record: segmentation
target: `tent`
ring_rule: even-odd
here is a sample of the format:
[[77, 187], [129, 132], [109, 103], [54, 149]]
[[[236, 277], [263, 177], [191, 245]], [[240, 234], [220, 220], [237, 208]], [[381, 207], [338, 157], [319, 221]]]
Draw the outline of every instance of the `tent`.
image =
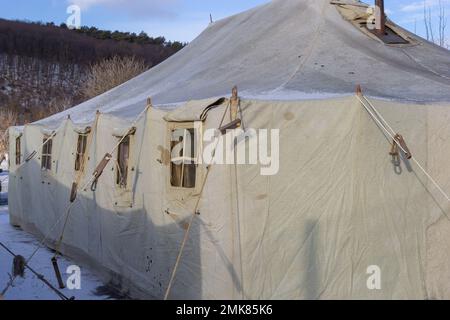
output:
[[[164, 299], [450, 299], [450, 271], [449, 170], [446, 164], [450, 150], [450, 53], [387, 21], [389, 39], [377, 38], [366, 25], [370, 14], [365, 5], [358, 1], [300, 0], [277, 0], [211, 24], [198, 38], [170, 59], [111, 91], [57, 115], [20, 128], [10, 128], [10, 170], [9, 187], [11, 223], [39, 236], [47, 245], [94, 268], [105, 281], [133, 297]], [[250, 155], [252, 142], [262, 141], [264, 130], [279, 132], [279, 168], [275, 175], [261, 175], [262, 164], [212, 164], [176, 165], [173, 161], [174, 135], [181, 132], [185, 142], [190, 135], [200, 146], [191, 155], [182, 150], [181, 159], [197, 157], [206, 147], [196, 133], [216, 129], [233, 120], [233, 107], [241, 121], [241, 128], [253, 132], [237, 142]], [[239, 97], [229, 94], [236, 84]], [[364, 92], [354, 94], [358, 83]]]

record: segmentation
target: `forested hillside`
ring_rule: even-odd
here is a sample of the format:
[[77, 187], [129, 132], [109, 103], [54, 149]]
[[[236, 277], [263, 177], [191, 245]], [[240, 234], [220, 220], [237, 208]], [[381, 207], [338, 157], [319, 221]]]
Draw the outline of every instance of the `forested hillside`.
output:
[[33, 23], [4, 20], [0, 19], [0, 113], [5, 111], [17, 113], [17, 124], [33, 121], [53, 113], [75, 105], [90, 97], [85, 94], [84, 86], [95, 64], [119, 57], [134, 57], [134, 61], [148, 69], [158, 64], [181, 49], [185, 45], [179, 42], [168, 42], [162, 37], [152, 38], [143, 32], [138, 34], [124, 32], [99, 30], [95, 28], [83, 27], [78, 30], [69, 30], [66, 25], [56, 26], [52, 24]]

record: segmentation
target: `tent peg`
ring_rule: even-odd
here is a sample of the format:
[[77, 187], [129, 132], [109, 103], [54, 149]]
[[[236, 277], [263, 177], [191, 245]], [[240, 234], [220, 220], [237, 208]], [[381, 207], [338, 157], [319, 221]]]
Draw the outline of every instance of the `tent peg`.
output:
[[58, 265], [56, 256], [51, 259], [51, 260], [55, 273], [58, 283], [60, 289], [64, 289], [65, 287], [64, 282], [63, 282], [59, 267]]
[[77, 194], [78, 186], [77, 182], [73, 182], [70, 195], [70, 201], [69, 199], [70, 203], [76, 202], [75, 201], [77, 197]]

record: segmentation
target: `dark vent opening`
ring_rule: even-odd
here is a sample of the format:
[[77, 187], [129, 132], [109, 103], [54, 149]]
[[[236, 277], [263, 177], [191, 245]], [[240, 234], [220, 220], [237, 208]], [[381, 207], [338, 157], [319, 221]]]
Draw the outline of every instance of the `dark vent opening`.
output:
[[373, 28], [369, 29], [367, 24], [368, 23], [365, 22], [361, 23], [361, 27], [366, 28], [368, 31], [376, 36], [386, 44], [409, 44], [410, 42], [401, 36], [388, 26], [386, 24], [385, 28], [385, 32], [384, 35], [380, 35], [380, 34], [376, 32], [375, 25], [375, 23], [373, 23]]

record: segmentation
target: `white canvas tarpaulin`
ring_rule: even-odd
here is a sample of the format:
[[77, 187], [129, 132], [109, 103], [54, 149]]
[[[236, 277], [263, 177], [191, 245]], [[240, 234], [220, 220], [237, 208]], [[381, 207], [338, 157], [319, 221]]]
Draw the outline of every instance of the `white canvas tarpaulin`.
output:
[[[280, 172], [273, 176], [262, 176], [257, 165], [214, 165], [207, 181], [199, 210], [201, 214], [196, 217], [171, 293], [171, 298], [237, 299], [394, 298], [447, 298], [445, 286], [439, 279], [448, 276], [446, 256], [437, 253], [448, 234], [429, 235], [428, 230], [447, 227], [448, 204], [413, 163], [403, 159], [400, 169], [394, 167], [389, 156], [390, 142], [356, 98], [352, 96], [340, 99], [294, 102], [242, 101], [243, 118], [249, 128], [280, 128]], [[168, 126], [162, 111], [151, 109], [138, 123], [131, 143], [130, 188], [124, 191], [116, 188], [114, 165], [110, 166], [100, 178], [96, 191], [80, 190], [78, 202], [72, 211], [64, 237], [63, 252], [93, 264], [107, 280], [136, 296], [162, 298], [186, 228], [186, 222], [192, 213], [198, 190], [177, 190], [169, 186], [170, 169], [166, 161]], [[58, 130], [54, 140], [54, 170], [42, 173], [38, 159], [16, 172], [12, 166], [10, 184], [12, 222], [28, 229], [45, 234], [66, 208], [73, 179], [74, 150], [77, 134], [71, 121], [67, 119]], [[449, 105], [406, 105], [378, 100], [373, 103], [406, 139], [415, 157], [448, 189], [449, 179], [441, 173], [448, 138], [444, 124], [449, 115]], [[100, 159], [115, 143], [114, 128], [127, 125], [120, 119], [101, 114], [95, 127], [84, 179], [88, 179]], [[40, 125], [25, 126], [23, 143], [27, 151], [41, 143]], [[382, 272], [382, 290], [367, 289], [367, 267], [378, 265]], [[217, 128], [227, 103], [210, 110], [204, 128]], [[54, 242], [59, 236], [60, 226], [50, 236]], [[204, 175], [206, 167], [199, 167], [199, 180]], [[196, 101], [197, 106], [208, 106], [207, 101]], [[440, 132], [440, 139], [435, 139], [433, 132]]]
[[[71, 109], [42, 121], [47, 126], [57, 126], [69, 113], [75, 122], [92, 122], [97, 110], [124, 118], [133, 119], [142, 109], [148, 97], [152, 97], [153, 103], [167, 108], [188, 101], [228, 95], [231, 87], [238, 85], [241, 95], [264, 100], [305, 100], [310, 96], [331, 97], [353, 94], [356, 84], [361, 84], [368, 95], [391, 99], [423, 102], [436, 101], [450, 101], [450, 67], [448, 50], [439, 47], [397, 26], [411, 41], [411, 45], [387, 45], [368, 36], [342, 16], [337, 5], [332, 5], [330, 0], [274, 0], [243, 13], [210, 24], [202, 34], [181, 51], [147, 72], [108, 92]], [[345, 3], [361, 3], [353, 0], [346, 0]], [[353, 10], [362, 10], [354, 5]]]

